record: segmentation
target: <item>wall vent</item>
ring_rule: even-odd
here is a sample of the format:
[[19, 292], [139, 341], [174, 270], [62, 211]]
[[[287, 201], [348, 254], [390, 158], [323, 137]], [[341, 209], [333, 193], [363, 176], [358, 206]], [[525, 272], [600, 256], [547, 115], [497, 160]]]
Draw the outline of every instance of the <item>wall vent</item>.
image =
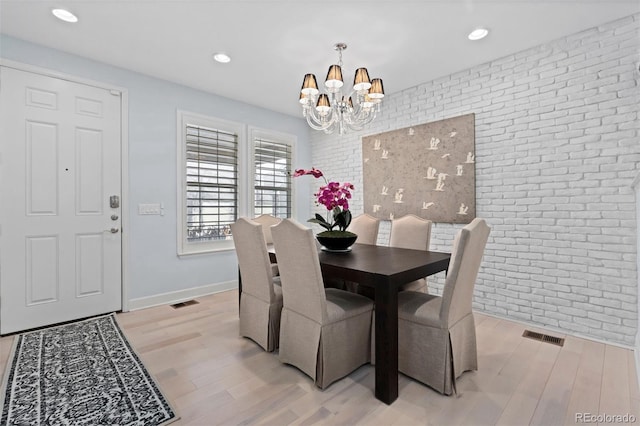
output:
[[172, 308], [176, 309], [181, 308], [192, 305], [197, 304], [199, 304], [200, 303], [196, 300], [189, 300], [187, 301], [170, 305]]
[[563, 347], [564, 343], [564, 338], [557, 337], [539, 333], [528, 330], [524, 330], [523, 337], [524, 337], [552, 344]]

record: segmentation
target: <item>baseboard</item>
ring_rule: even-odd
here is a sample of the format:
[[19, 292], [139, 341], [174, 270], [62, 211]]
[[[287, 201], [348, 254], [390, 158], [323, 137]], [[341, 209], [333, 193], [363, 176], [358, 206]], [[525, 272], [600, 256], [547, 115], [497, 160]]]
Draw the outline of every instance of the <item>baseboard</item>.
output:
[[640, 384], [640, 332], [639, 332], [636, 338], [636, 346], [634, 350], [635, 359], [636, 367], [636, 372], [637, 376], [638, 384]]
[[593, 341], [593, 342], [605, 344], [618, 347], [625, 349], [635, 350], [636, 354], [636, 362], [640, 348], [640, 347], [634, 347], [630, 345], [607, 341], [603, 339], [595, 338], [597, 337], [582, 334], [549, 326], [541, 325], [536, 323], [532, 323], [522, 320], [511, 318], [512, 317], [503, 316], [489, 312], [474, 309], [473, 311], [480, 314], [521, 324], [525, 326], [534, 328], [558, 334], [567, 335], [578, 338]]
[[224, 282], [170, 292], [160, 294], [141, 298], [130, 299], [128, 305], [130, 311], [147, 308], [155, 306], [173, 304], [183, 302], [194, 298], [216, 293], [222, 292], [238, 288], [238, 284], [237, 280]]

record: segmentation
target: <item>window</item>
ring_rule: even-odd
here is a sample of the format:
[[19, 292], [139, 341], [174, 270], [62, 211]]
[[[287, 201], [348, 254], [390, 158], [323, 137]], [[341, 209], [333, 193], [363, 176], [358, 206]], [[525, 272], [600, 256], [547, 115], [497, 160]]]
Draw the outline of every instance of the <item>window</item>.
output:
[[292, 196], [291, 172], [295, 136], [250, 127], [247, 135], [246, 125], [178, 110], [178, 135], [177, 170], [178, 175], [177, 238], [179, 256], [234, 249], [230, 226], [239, 217], [266, 214], [284, 218], [292, 216]]
[[292, 188], [291, 184], [293, 137], [257, 129], [251, 129], [250, 133], [253, 149], [253, 216], [267, 214], [282, 218], [292, 217]]
[[183, 182], [179, 187], [179, 212], [182, 222], [178, 227], [178, 254], [185, 254], [232, 248], [230, 225], [238, 218], [240, 209], [239, 196], [239, 142], [242, 136], [242, 125], [235, 123], [203, 117], [186, 113], [179, 113], [179, 131], [181, 131], [178, 169]]

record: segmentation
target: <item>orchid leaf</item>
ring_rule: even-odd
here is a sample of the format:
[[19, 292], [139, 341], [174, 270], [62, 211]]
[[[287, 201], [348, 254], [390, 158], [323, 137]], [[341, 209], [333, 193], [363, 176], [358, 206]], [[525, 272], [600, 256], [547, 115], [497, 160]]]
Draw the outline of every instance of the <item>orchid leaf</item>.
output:
[[351, 223], [352, 215], [350, 211], [349, 210], [345, 210], [343, 211], [338, 209], [338, 213], [335, 213], [334, 217], [335, 223], [339, 228], [342, 231], [346, 230], [350, 223]]
[[329, 222], [321, 215], [317, 213], [315, 215], [315, 219], [321, 222], [323, 222], [327, 224], [329, 224]]
[[308, 222], [312, 223], [316, 223], [318, 224], [329, 231], [332, 230], [333, 226], [321, 218], [323, 220], [319, 220], [316, 218], [313, 218], [308, 220]]
[[352, 220], [352, 214], [350, 210], [346, 210], [343, 212], [344, 218], [344, 229], [346, 230], [350, 224]]

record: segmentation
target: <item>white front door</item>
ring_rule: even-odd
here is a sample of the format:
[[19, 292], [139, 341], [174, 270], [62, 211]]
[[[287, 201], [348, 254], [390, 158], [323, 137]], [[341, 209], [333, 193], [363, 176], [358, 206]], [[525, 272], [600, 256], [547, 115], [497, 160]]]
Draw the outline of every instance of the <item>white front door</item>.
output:
[[121, 309], [121, 208], [118, 204], [121, 192], [121, 94], [100, 88], [2, 66], [0, 70], [0, 333], [4, 334], [104, 313]]

